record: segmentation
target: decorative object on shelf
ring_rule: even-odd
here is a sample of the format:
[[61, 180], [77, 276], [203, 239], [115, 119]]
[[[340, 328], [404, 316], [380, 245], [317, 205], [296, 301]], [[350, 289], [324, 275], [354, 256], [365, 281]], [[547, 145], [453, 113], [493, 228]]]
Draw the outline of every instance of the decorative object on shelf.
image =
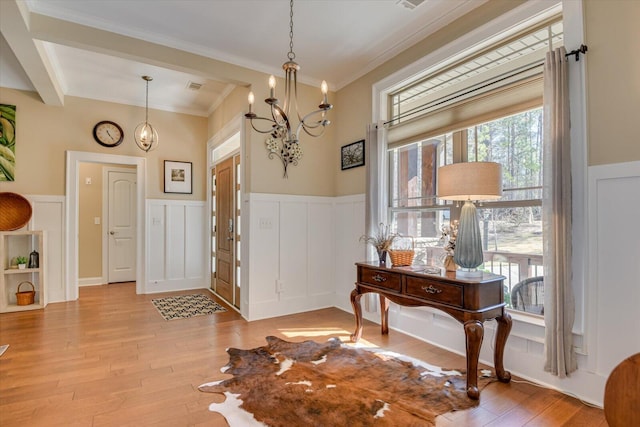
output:
[[392, 233], [389, 225], [385, 225], [381, 222], [376, 233], [374, 236], [361, 235], [360, 240], [373, 246], [377, 250], [378, 259], [380, 264], [386, 264], [386, 256], [394, 240], [399, 236], [395, 233]]
[[476, 268], [483, 263], [483, 250], [481, 233], [474, 201], [499, 199], [502, 195], [502, 169], [500, 164], [492, 162], [464, 162], [443, 166], [438, 169], [437, 197], [444, 200], [464, 201], [460, 217], [454, 255], [454, 262], [461, 268], [456, 271], [459, 276], [476, 277], [483, 273]]
[[30, 253], [29, 259], [28, 268], [39, 268], [39, 253], [35, 250]]
[[164, 193], [173, 193], [192, 194], [192, 163], [190, 162], [173, 161], [165, 160], [164, 163]]
[[16, 134], [16, 105], [0, 104], [0, 181], [15, 181], [15, 172], [16, 158], [15, 154]]
[[134, 133], [134, 138], [137, 145], [142, 151], [148, 152], [158, 147], [159, 141], [158, 135], [156, 129], [148, 122], [148, 93], [149, 81], [153, 81], [153, 78], [145, 75], [141, 78], [146, 81], [146, 91], [145, 114], [145, 121], [136, 127]]
[[109, 120], [98, 122], [93, 129], [93, 138], [101, 145], [107, 147], [115, 147], [121, 144], [124, 137], [124, 133], [121, 127], [115, 122]]
[[393, 266], [408, 266], [412, 265], [415, 253], [415, 242], [413, 237], [409, 236], [398, 236], [395, 240], [392, 246], [393, 246], [388, 252]]
[[[34, 304], [35, 298], [35, 289], [34, 284], [28, 281], [24, 281], [19, 284], [17, 288], [16, 297], [16, 302], [18, 306], [21, 306]], [[26, 284], [32, 287], [30, 291], [21, 291], [22, 284]]]
[[32, 215], [32, 207], [28, 200], [24, 197], [16, 193], [8, 192], [0, 192], [0, 211], [3, 213], [0, 216], [0, 231], [12, 231], [22, 228], [27, 225]]
[[[257, 132], [271, 135], [265, 141], [269, 159], [277, 157], [282, 161], [284, 169], [284, 177], [287, 178], [287, 169], [290, 164], [298, 165], [298, 161], [302, 156], [302, 151], [299, 145], [300, 130], [313, 137], [318, 137], [323, 134], [326, 126], [331, 123], [326, 118], [327, 111], [334, 107], [328, 101], [327, 95], [328, 89], [327, 83], [323, 80], [321, 85], [322, 101], [317, 110], [302, 116], [298, 110], [297, 89], [297, 71], [301, 68], [294, 60], [296, 55], [293, 51], [293, 0], [290, 0], [289, 51], [287, 55], [288, 60], [282, 65], [285, 72], [285, 89], [284, 102], [281, 106], [275, 94], [276, 79], [272, 74], [269, 79], [270, 96], [264, 102], [269, 105], [271, 117], [260, 117], [251, 110], [255, 99], [253, 92], [248, 94], [249, 111], [245, 116], [250, 122], [253, 129]], [[267, 121], [270, 126], [266, 129], [259, 129], [254, 122], [258, 120]], [[298, 125], [293, 127], [291, 121], [293, 114], [297, 115]], [[318, 119], [310, 120], [314, 117], [319, 115]]]
[[[47, 280], [45, 268], [47, 263], [42, 260], [46, 260], [46, 232], [41, 230], [24, 230], [0, 231], [0, 313], [15, 312], [20, 311], [42, 309], [47, 305], [47, 297], [46, 286]], [[23, 256], [35, 250], [39, 253], [39, 268], [33, 268], [25, 266], [28, 261], [29, 256]], [[18, 305], [17, 301], [29, 297], [29, 293], [22, 294], [30, 284], [35, 284], [35, 303], [33, 301]], [[18, 263], [22, 264], [23, 269], [19, 269]], [[29, 281], [24, 283], [20, 286], [20, 282]], [[19, 295], [14, 296], [17, 290]]]
[[341, 149], [341, 170], [344, 170], [356, 167], [363, 166], [365, 163], [365, 140], [361, 140], [342, 146]]
[[18, 269], [25, 269], [27, 265], [27, 258], [22, 256], [17, 256], [16, 259], [16, 264], [18, 265]]
[[443, 266], [446, 271], [456, 271], [457, 267], [454, 260], [455, 244], [457, 236], [458, 230], [458, 221], [454, 220], [451, 224], [447, 226], [443, 226], [441, 230], [441, 236], [440, 241], [444, 246], [445, 256], [443, 260]]

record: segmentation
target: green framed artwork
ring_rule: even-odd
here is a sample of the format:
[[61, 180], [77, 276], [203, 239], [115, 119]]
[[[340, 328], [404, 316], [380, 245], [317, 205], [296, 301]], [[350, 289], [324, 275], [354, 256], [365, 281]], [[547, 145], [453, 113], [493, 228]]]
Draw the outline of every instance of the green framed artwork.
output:
[[16, 130], [16, 105], [0, 104], [0, 181], [15, 181], [15, 168], [16, 160], [15, 156]]

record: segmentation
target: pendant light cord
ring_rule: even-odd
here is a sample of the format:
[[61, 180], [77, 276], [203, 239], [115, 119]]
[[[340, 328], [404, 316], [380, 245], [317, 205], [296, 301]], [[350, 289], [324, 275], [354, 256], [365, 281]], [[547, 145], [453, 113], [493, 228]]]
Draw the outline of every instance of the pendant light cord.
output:
[[146, 80], [146, 94], [145, 113], [145, 124], [148, 124], [148, 89], [149, 81], [148, 79], [144, 79]]

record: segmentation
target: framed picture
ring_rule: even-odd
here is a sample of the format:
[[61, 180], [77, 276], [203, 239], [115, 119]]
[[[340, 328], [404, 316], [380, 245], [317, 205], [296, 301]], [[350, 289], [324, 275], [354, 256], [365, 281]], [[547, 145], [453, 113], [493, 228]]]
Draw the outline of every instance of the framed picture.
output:
[[192, 162], [187, 162], [174, 161], [164, 160], [164, 193], [175, 193], [192, 194]]
[[345, 145], [341, 147], [341, 169], [344, 170], [365, 165], [365, 140], [360, 140], [355, 142]]

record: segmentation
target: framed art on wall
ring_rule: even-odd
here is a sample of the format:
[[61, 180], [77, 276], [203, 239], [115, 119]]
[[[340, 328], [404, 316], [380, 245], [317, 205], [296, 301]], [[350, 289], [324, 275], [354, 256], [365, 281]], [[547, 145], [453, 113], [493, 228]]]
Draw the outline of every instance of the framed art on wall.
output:
[[355, 142], [345, 145], [341, 147], [341, 169], [344, 170], [365, 165], [365, 140], [360, 140]]
[[165, 160], [164, 163], [164, 193], [175, 193], [192, 194], [192, 163], [190, 162], [173, 161]]
[[15, 181], [16, 155], [16, 105], [0, 104], [0, 181]]

